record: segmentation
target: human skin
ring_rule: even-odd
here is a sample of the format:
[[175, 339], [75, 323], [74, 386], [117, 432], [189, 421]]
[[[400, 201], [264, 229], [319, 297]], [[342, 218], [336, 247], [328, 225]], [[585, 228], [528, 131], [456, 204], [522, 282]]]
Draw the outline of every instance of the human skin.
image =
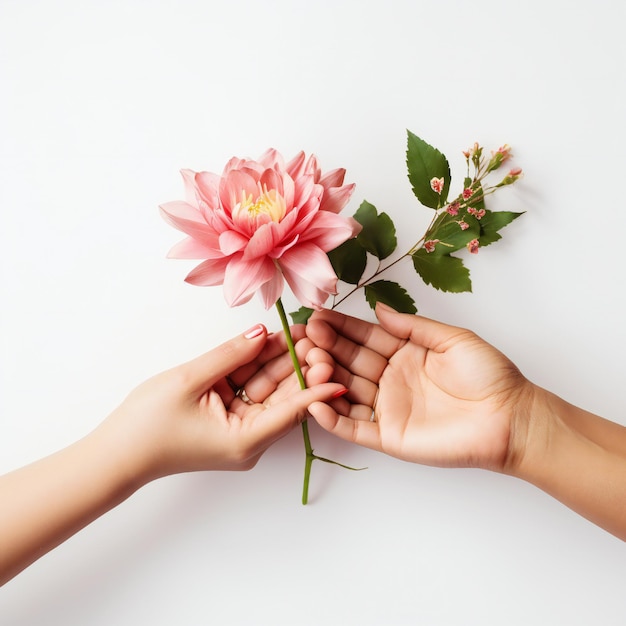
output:
[[[626, 428], [573, 405], [528, 380], [508, 358], [471, 331], [413, 315], [400, 314], [380, 303], [375, 310], [380, 324], [372, 324], [331, 311], [315, 312], [307, 324], [307, 334], [317, 347], [311, 352], [310, 361], [335, 365], [333, 379], [350, 389], [346, 395], [329, 403], [315, 402], [308, 410], [323, 428], [343, 439], [416, 463], [445, 467], [476, 467], [511, 475], [534, 484], [580, 514], [621, 539], [626, 541]], [[376, 421], [369, 421], [374, 406]]]
[[[333, 369], [324, 363], [303, 369], [310, 389], [300, 390], [282, 333], [270, 336], [262, 325], [258, 325], [196, 359], [155, 376], [134, 389], [117, 409], [92, 432], [66, 448], [0, 478], [0, 536], [3, 540], [0, 555], [0, 585], [97, 518], [122, 502], [144, 485], [163, 476], [184, 472], [214, 470], [250, 470], [267, 448], [302, 421], [311, 402], [328, 399], [346, 390], [339, 384], [327, 382]], [[304, 337], [304, 327], [296, 327], [293, 332], [302, 362], [311, 345]], [[236, 385], [245, 385], [246, 392], [254, 404], [250, 405], [237, 397], [226, 379], [227, 374]]]

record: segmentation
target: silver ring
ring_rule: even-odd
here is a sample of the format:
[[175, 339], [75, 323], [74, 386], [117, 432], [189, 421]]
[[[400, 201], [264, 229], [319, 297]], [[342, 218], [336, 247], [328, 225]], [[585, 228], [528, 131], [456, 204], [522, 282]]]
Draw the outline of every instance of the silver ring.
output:
[[376, 391], [375, 397], [372, 406], [372, 411], [371, 415], [369, 419], [370, 422], [375, 422], [376, 420], [375, 409], [378, 398], [379, 392], [379, 388], [377, 388]]
[[249, 405], [251, 405], [255, 404], [249, 397], [246, 392], [244, 388], [245, 387], [240, 387], [237, 391], [235, 395], [241, 399], [244, 402]]

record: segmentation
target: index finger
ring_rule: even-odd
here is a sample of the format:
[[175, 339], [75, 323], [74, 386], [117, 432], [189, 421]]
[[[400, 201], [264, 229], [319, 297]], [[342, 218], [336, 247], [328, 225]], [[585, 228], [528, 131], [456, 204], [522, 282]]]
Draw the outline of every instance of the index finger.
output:
[[[307, 334], [316, 346], [329, 353], [335, 362], [344, 368], [351, 378], [356, 377], [366, 378], [372, 381], [377, 382], [388, 364], [387, 358], [375, 351], [350, 339], [345, 337], [327, 322], [320, 319], [310, 320], [307, 326]], [[346, 385], [351, 388], [353, 384], [352, 380]]]
[[[268, 335], [266, 343], [260, 353], [248, 363], [244, 364], [228, 375], [229, 377], [237, 386], [243, 385], [267, 364], [278, 357], [288, 353], [288, 349], [286, 339], [283, 332], [279, 332]], [[304, 325], [293, 325], [290, 330], [294, 343], [305, 337], [305, 329]]]
[[323, 321], [334, 329], [336, 333], [389, 359], [406, 341], [402, 338], [395, 336], [377, 324], [371, 323], [361, 319], [345, 315], [333, 310], [324, 309], [320, 311], [315, 311], [308, 322]]

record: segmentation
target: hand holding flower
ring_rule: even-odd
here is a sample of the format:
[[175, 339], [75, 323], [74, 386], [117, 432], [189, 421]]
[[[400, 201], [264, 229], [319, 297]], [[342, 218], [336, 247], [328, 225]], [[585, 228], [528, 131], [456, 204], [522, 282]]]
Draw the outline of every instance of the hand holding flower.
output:
[[[324, 363], [302, 368], [311, 389], [300, 390], [284, 335], [279, 333], [268, 336], [265, 328], [260, 324], [246, 333], [232, 339], [194, 360], [157, 375], [137, 387], [100, 427], [100, 431], [109, 433], [117, 440], [116, 449], [133, 467], [131, 475], [140, 476], [142, 483], [169, 474], [201, 470], [244, 470], [252, 468], [266, 449], [300, 423], [306, 414], [306, 407], [313, 401], [331, 398], [332, 394], [342, 390], [340, 385], [328, 382], [333, 369]], [[304, 336], [304, 328], [300, 326], [291, 330], [298, 342], [298, 357], [301, 364], [311, 344]], [[233, 387], [244, 388], [250, 404], [237, 395]]]
[[[333, 370], [327, 361], [303, 368], [311, 389], [300, 390], [283, 334], [268, 336], [264, 327], [259, 325], [194, 360], [157, 375], [136, 388], [116, 410], [93, 432], [66, 448], [32, 464], [0, 477], [0, 500], [2, 504], [0, 536], [8, 538], [0, 552], [0, 585], [101, 515], [119, 504], [147, 482], [166, 475], [199, 470], [244, 470], [252, 468], [269, 445], [287, 433], [304, 417], [308, 404], [329, 398], [346, 390], [341, 385], [326, 382]], [[302, 363], [312, 344], [304, 336], [303, 327], [294, 329], [294, 336], [300, 340], [297, 351]], [[244, 384], [252, 405], [235, 395], [226, 376], [239, 385]]]

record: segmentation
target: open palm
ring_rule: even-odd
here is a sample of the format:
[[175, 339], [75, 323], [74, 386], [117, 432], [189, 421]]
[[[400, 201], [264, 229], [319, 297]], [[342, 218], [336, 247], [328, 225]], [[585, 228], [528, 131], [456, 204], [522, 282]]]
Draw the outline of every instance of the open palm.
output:
[[[503, 471], [508, 460], [510, 439], [517, 405], [525, 400], [525, 390], [531, 387], [511, 361], [472, 332], [416, 316], [399, 314], [379, 305], [377, 309], [380, 325], [371, 324], [330, 311], [317, 312], [309, 322], [307, 334], [323, 352], [310, 358], [322, 360], [329, 357], [335, 362], [334, 380], [351, 389], [347, 395], [331, 404], [316, 403], [308, 409], [321, 426], [340, 437], [409, 461], [438, 466], [479, 467]], [[373, 406], [375, 421], [370, 421]]]

